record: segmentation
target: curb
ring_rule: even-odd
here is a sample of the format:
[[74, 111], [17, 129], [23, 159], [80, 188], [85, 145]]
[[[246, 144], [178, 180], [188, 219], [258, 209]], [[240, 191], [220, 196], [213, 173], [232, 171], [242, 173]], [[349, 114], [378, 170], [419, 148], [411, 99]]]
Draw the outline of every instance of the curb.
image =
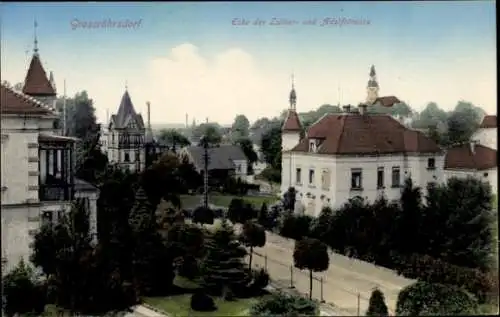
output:
[[150, 305], [146, 303], [143, 303], [137, 306], [142, 306], [150, 310], [162, 315], [169, 317], [171, 317], [172, 316], [168, 313], [160, 309]]

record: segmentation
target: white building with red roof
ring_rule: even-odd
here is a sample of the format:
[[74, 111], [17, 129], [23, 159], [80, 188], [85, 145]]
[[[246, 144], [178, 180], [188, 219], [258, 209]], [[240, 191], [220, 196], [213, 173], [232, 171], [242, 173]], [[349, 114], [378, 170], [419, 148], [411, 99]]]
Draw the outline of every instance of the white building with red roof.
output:
[[368, 93], [367, 104], [362, 104], [357, 108], [345, 106], [342, 114], [328, 114], [322, 117], [309, 128], [301, 140], [301, 126], [296, 110], [296, 91], [292, 89], [289, 112], [283, 126], [282, 143], [282, 173], [281, 192], [285, 193], [290, 186], [297, 190], [297, 210], [301, 204], [307, 215], [318, 216], [323, 206], [339, 207], [353, 197], [360, 196], [372, 202], [382, 195], [391, 200], [400, 198], [401, 190], [406, 178], [411, 176], [415, 185], [426, 189], [429, 183], [444, 182], [444, 152], [437, 144], [422, 133], [408, 128], [389, 115], [368, 114], [367, 108], [374, 104], [389, 106], [400, 101], [395, 96], [378, 97], [378, 85], [373, 82], [372, 77], [367, 88]]
[[31, 253], [30, 245], [33, 235], [43, 222], [54, 222], [71, 208], [72, 203], [77, 199], [82, 199], [90, 213], [90, 230], [96, 239], [97, 223], [96, 203], [98, 192], [96, 187], [74, 178], [74, 144], [76, 139], [62, 136], [58, 124], [59, 116], [55, 109], [56, 91], [53, 81], [49, 80], [42, 65], [35, 41], [35, 50], [26, 77], [22, 91], [15, 91], [12, 87], [2, 84], [0, 89], [1, 123], [1, 195], [2, 263], [9, 269], [16, 265], [22, 256], [27, 261]]
[[478, 178], [490, 184], [493, 193], [495, 194], [499, 191], [497, 181], [498, 177], [497, 146], [497, 115], [486, 115], [483, 119], [479, 128], [472, 137], [470, 142], [462, 144], [455, 145], [448, 149], [445, 158], [445, 173], [446, 179], [457, 177], [463, 178], [468, 177]]
[[497, 131], [498, 123], [496, 115], [485, 115], [478, 129], [472, 138], [474, 140], [483, 145], [493, 149], [497, 150]]

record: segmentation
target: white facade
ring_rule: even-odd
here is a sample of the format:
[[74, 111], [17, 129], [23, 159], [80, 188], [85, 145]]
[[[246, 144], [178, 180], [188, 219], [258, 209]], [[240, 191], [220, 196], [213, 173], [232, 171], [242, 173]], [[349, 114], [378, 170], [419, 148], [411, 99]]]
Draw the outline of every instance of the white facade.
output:
[[282, 151], [288, 151], [290, 150], [298, 144], [300, 140], [300, 133], [295, 131], [283, 131], [281, 136], [282, 142]]
[[[305, 215], [318, 216], [323, 206], [329, 206], [333, 208], [339, 208], [349, 199], [356, 196], [360, 196], [372, 202], [382, 195], [391, 200], [400, 198], [401, 189], [404, 184], [405, 178], [411, 176], [415, 186], [426, 188], [429, 183], [434, 182], [438, 183], [444, 181], [444, 155], [423, 155], [419, 156], [387, 155], [350, 157], [327, 155], [317, 155], [309, 153], [299, 153], [290, 152], [283, 153], [281, 194], [285, 193], [289, 187], [294, 187], [298, 193], [297, 199], [305, 208]], [[351, 189], [353, 177], [357, 178], [361, 171], [361, 184], [360, 189]], [[430, 164], [436, 168], [428, 167], [429, 159], [435, 161]], [[379, 175], [383, 180], [378, 187]], [[393, 185], [393, 176], [396, 180]]]
[[[44, 215], [50, 214], [51, 221], [57, 221], [58, 213], [69, 211], [72, 201], [59, 200], [55, 201], [40, 200], [40, 179], [41, 171], [40, 166], [44, 163], [46, 158], [40, 156], [39, 147], [39, 135], [55, 135], [54, 125], [55, 115], [50, 116], [9, 114], [2, 113], [1, 120], [1, 199], [2, 259], [6, 261], [5, 267], [8, 271], [17, 264], [22, 256], [27, 262], [31, 253], [30, 246], [33, 234], [39, 229]], [[98, 193], [94, 190], [88, 193], [84, 192], [76, 193], [76, 197], [90, 198], [91, 233], [95, 235], [97, 228], [96, 201]]]
[[481, 144], [490, 148], [497, 150], [497, 128], [481, 128], [476, 131], [472, 138], [472, 140], [478, 141], [480, 145]]
[[490, 184], [493, 194], [498, 194], [498, 185], [497, 181], [498, 175], [498, 171], [497, 168], [490, 169], [478, 171], [470, 170], [458, 170], [445, 169], [445, 179], [448, 180], [453, 177], [460, 178], [464, 178], [471, 177], [479, 179]]

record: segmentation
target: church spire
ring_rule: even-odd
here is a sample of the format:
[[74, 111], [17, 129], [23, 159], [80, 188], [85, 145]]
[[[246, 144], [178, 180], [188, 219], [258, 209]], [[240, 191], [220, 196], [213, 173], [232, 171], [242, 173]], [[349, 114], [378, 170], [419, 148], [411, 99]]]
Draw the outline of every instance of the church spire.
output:
[[377, 100], [379, 91], [379, 86], [374, 65], [372, 65], [370, 69], [369, 78], [370, 76], [367, 86], [367, 96], [366, 100], [367, 104], [371, 105], [372, 104]]
[[290, 110], [296, 110], [296, 93], [294, 83], [294, 75], [292, 72], [291, 81], [292, 87], [290, 92], [289, 99], [290, 106]]
[[35, 18], [34, 23], [34, 55], [38, 55], [38, 47], [37, 30], [38, 24]]

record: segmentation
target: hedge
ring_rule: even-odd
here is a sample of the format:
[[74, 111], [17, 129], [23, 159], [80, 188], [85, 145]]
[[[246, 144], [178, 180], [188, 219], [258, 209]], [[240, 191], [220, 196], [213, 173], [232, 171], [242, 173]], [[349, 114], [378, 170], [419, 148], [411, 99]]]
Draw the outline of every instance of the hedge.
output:
[[491, 272], [486, 273], [476, 269], [469, 268], [453, 265], [438, 259], [425, 255], [414, 254], [410, 256], [393, 255], [394, 267], [398, 273], [408, 278], [415, 279], [431, 283], [437, 283], [460, 286], [476, 296], [480, 303], [484, 303], [490, 299], [492, 295], [495, 296], [498, 285], [498, 274]]

